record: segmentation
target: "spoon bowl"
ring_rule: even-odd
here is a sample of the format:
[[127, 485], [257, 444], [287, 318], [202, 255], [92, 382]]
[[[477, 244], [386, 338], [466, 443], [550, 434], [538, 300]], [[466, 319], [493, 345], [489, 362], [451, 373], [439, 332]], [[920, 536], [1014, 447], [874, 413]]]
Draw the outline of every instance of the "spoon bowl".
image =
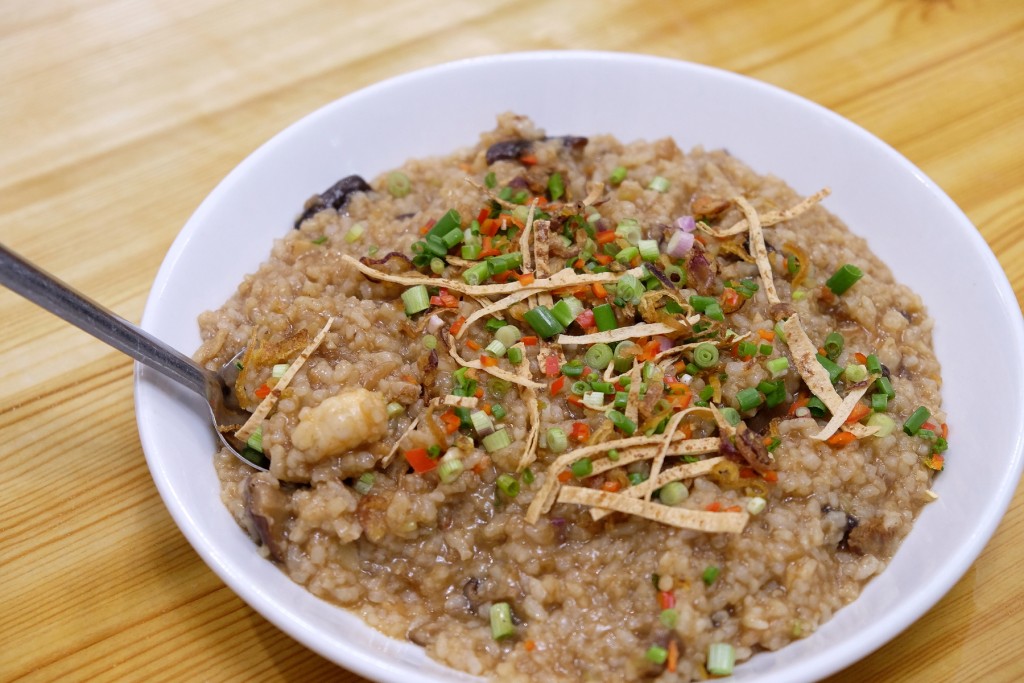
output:
[[201, 395], [207, 400], [213, 425], [223, 445], [242, 461], [257, 469], [265, 470], [264, 459], [255, 457], [233, 434], [238, 425], [244, 424], [250, 414], [240, 408], [232, 388], [238, 371], [236, 363], [243, 353], [244, 349], [216, 373], [202, 367], [183, 354], [102, 306], [0, 244], [0, 283], [22, 296], [91, 335]]

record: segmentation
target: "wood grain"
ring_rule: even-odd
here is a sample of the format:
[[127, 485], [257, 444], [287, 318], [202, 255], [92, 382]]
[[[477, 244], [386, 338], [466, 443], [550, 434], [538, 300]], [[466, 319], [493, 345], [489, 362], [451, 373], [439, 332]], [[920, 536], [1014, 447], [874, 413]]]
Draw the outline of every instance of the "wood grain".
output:
[[[218, 180], [260, 143], [304, 114], [344, 94], [389, 76], [452, 59], [518, 50], [578, 48], [639, 52], [691, 60], [755, 76], [828, 106], [886, 140], [934, 179], [976, 224], [1008, 274], [1019, 302], [1024, 294], [1024, 162], [1024, 3], [1014, 0], [735, 1], [693, 0], [684, 3], [614, 0], [598, 3], [442, 0], [428, 4], [414, 0], [294, 1], [182, 0], [173, 4], [102, 0], [37, 2], [1, 0], [0, 13], [0, 240], [128, 318], [138, 320], [157, 268], [180, 227]], [[0, 504], [0, 680], [362, 680], [296, 644], [244, 604], [203, 564], [174, 525], [156, 493], [141, 453], [132, 411], [131, 366], [126, 359], [5, 290], [0, 292], [2, 383], [0, 390], [0, 457], [8, 482]], [[943, 600], [901, 636], [829, 681], [1015, 681], [1024, 678], [1019, 642], [1024, 634], [1024, 495], [1019, 490], [1002, 525], [975, 565]]]

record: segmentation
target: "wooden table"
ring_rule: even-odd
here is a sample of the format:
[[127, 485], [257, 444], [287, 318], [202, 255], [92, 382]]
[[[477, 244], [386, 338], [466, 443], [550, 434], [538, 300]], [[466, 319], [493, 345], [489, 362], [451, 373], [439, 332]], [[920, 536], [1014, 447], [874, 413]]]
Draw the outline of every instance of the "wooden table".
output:
[[[159, 264], [180, 227], [217, 181], [254, 148], [307, 111], [383, 78], [450, 59], [516, 50], [574, 48], [643, 52], [712, 64], [768, 81], [830, 107], [883, 138], [924, 170], [966, 211], [998, 256], [1020, 298], [1024, 293], [1024, 244], [1017, 239], [1024, 216], [1024, 4], [1018, 0], [737, 1], [691, 0], [681, 3], [623, 0], [583, 3], [525, 0], [492, 2], [180, 0], [172, 3], [4, 0], [0, 5], [0, 240], [128, 318], [138, 320]], [[0, 502], [0, 679], [361, 680], [307, 650], [272, 626], [228, 590], [187, 544], [164, 508], [143, 461], [132, 410], [132, 365], [127, 359], [6, 291], [1, 291], [0, 459], [7, 484]], [[900, 637], [832, 681], [1013, 681], [1024, 676], [1020, 642], [1024, 634], [1024, 495], [1019, 492], [991, 544], [950, 594]]]

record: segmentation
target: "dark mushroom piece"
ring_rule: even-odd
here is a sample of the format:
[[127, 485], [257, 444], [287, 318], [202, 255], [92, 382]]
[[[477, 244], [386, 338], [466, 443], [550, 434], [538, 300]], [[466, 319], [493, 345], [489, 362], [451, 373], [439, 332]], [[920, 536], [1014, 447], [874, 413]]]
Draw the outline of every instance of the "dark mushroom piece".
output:
[[762, 442], [762, 438], [759, 434], [748, 428], [741, 422], [737, 427], [735, 443], [736, 450], [746, 463], [761, 475], [771, 470], [772, 460], [771, 456]]
[[704, 250], [696, 241], [686, 256], [686, 269], [689, 284], [701, 295], [716, 295], [716, 275], [714, 266], [708, 259]]
[[279, 562], [283, 561], [287, 544], [287, 526], [290, 518], [288, 497], [280, 490], [279, 482], [269, 473], [262, 472], [249, 476], [244, 489], [244, 504], [257, 532], [260, 541], [269, 551], [273, 559]]
[[[516, 161], [528, 153], [534, 144], [534, 140], [522, 139], [511, 139], [497, 142], [491, 145], [486, 152], [485, 157], [487, 164], [491, 165], [500, 160], [509, 160]], [[545, 138], [543, 140], [560, 140], [564, 148], [572, 152], [581, 152], [589, 142], [588, 138], [579, 136], [558, 136]]]
[[297, 218], [294, 224], [295, 229], [299, 228], [302, 222], [316, 214], [328, 208], [339, 210], [345, 205], [352, 194], [358, 192], [367, 192], [372, 190], [369, 184], [359, 175], [350, 175], [341, 179], [322, 193], [315, 195], [306, 202], [303, 213]]

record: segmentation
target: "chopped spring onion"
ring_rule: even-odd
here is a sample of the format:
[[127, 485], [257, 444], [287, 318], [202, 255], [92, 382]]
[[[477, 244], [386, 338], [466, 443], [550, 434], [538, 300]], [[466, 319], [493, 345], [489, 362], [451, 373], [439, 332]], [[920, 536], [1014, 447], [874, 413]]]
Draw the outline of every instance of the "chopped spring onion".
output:
[[735, 657], [736, 655], [734, 647], [728, 643], [713, 643], [709, 646], [707, 660], [705, 667], [710, 674], [717, 676], [727, 676], [732, 674], [735, 663]]
[[353, 243], [359, 240], [365, 232], [366, 224], [362, 222], [357, 222], [347, 231], [344, 238], [347, 243]]
[[778, 357], [770, 360], [766, 362], [766, 368], [771, 374], [773, 378], [778, 378], [786, 374], [790, 366], [788, 358], [784, 357]]
[[422, 342], [425, 348], [432, 350], [436, 349], [438, 341], [436, 336], [428, 334], [423, 337]]
[[757, 390], [765, 395], [765, 407], [773, 408], [786, 400], [785, 382], [781, 380], [775, 381], [764, 380], [757, 385]]
[[494, 339], [485, 348], [486, 352], [495, 357], [500, 357], [504, 356], [507, 350], [506, 346], [500, 340]]
[[329, 238], [325, 235], [324, 235], [312, 240], [312, 243], [317, 245], [321, 245], [327, 242]]
[[259, 426], [249, 437], [246, 443], [248, 447], [260, 453], [263, 453], [262, 440], [262, 426]]
[[521, 349], [517, 347], [511, 347], [507, 349], [507, 357], [510, 363], [514, 365], [518, 365], [522, 362], [523, 358], [523, 354]]
[[833, 361], [837, 360], [839, 356], [843, 351], [845, 342], [843, 337], [840, 333], [832, 331], [826, 337], [823, 346], [826, 352], [826, 356]]
[[486, 451], [490, 453], [500, 450], [510, 445], [512, 441], [506, 429], [502, 428], [482, 438], [482, 443]]
[[547, 339], [565, 331], [565, 327], [557, 320], [549, 309], [542, 305], [536, 307], [525, 312], [523, 318], [540, 337]]
[[271, 376], [276, 379], [280, 378], [284, 375], [288, 368], [290, 364], [275, 364], [272, 369]]
[[723, 311], [720, 304], [716, 301], [705, 308], [704, 314], [711, 319], [720, 322], [724, 322], [725, 319]]
[[620, 250], [615, 256], [616, 261], [624, 265], [628, 265], [632, 263], [633, 259], [638, 258], [640, 254], [639, 247], [632, 246]]
[[865, 365], [852, 363], [847, 365], [843, 372], [843, 379], [849, 383], [857, 383], [865, 380], [868, 376], [868, 371]]
[[614, 312], [610, 304], [604, 303], [593, 308], [595, 324], [600, 332], [617, 329], [618, 325]]
[[463, 259], [470, 260], [476, 260], [482, 251], [482, 244], [466, 244], [461, 247], [460, 255]]
[[879, 390], [883, 393], [887, 395], [889, 399], [895, 398], [895, 392], [890, 379], [884, 376], [877, 379], [876, 384]]
[[584, 457], [574, 462], [570, 467], [572, 475], [578, 479], [584, 478], [590, 476], [593, 471], [593, 465], [590, 458]]
[[463, 461], [459, 456], [462, 452], [453, 448], [446, 452], [445, 456], [441, 460], [438, 469], [438, 475], [442, 483], [448, 484], [453, 482], [459, 478], [465, 469]]
[[554, 453], [561, 453], [568, 449], [568, 438], [565, 431], [558, 427], [550, 427], [546, 434], [547, 449]]
[[746, 508], [749, 514], [754, 516], [758, 515], [765, 510], [767, 504], [765, 498], [757, 496], [750, 499], [747, 503]]
[[449, 249], [457, 245], [463, 241], [464, 236], [462, 230], [457, 227], [454, 227], [442, 236], [441, 239], [447, 249]]
[[773, 348], [770, 344], [762, 343], [758, 348], [759, 355], [763, 355], [767, 356], [772, 354]]
[[633, 472], [628, 475], [628, 479], [631, 486], [636, 486], [644, 482], [648, 477], [644, 474], [640, 472]]
[[490, 609], [490, 620], [492, 636], [494, 640], [500, 640], [513, 635], [516, 631], [512, 621], [511, 610], [508, 602], [493, 603]]
[[836, 296], [840, 296], [853, 286], [863, 276], [863, 272], [857, 267], [851, 264], [846, 264], [841, 267], [826, 281], [826, 285]]
[[577, 358], [562, 365], [560, 369], [563, 375], [574, 378], [582, 376], [584, 369], [584, 365], [582, 361]]
[[871, 399], [871, 407], [874, 412], [884, 412], [887, 410], [889, 397], [885, 394], [880, 392], [872, 394]]
[[459, 228], [461, 225], [461, 216], [454, 208], [447, 212], [439, 219], [434, 224], [428, 232], [426, 236], [435, 235], [439, 237], [448, 233], [454, 228]]
[[584, 356], [584, 363], [589, 367], [599, 371], [606, 369], [613, 359], [613, 351], [609, 345], [602, 343], [597, 343], [588, 348]]
[[486, 261], [472, 266], [465, 271], [462, 276], [465, 282], [472, 286], [478, 285], [487, 280], [491, 274], [490, 266]]
[[727, 406], [720, 409], [720, 411], [727, 422], [734, 426], [740, 422], [741, 418], [738, 412], [732, 408]]
[[435, 257], [430, 259], [429, 265], [431, 272], [437, 275], [443, 274], [445, 267], [445, 262], [440, 258]]
[[495, 331], [495, 339], [503, 344], [507, 348], [511, 347], [521, 339], [522, 334], [518, 327], [511, 325], [504, 325]]
[[604, 407], [605, 394], [598, 391], [584, 391], [583, 396], [583, 402], [585, 406], [592, 408], [599, 409]]
[[670, 182], [667, 178], [660, 176], [654, 176], [647, 188], [662, 193], [666, 192], [670, 186]]
[[429, 296], [425, 285], [417, 285], [408, 289], [401, 295], [404, 305], [406, 314], [410, 316], [414, 314], [428, 309], [430, 305], [429, 300]]
[[828, 410], [824, 403], [817, 396], [813, 396], [808, 399], [806, 406], [811, 415], [818, 418], [823, 417], [828, 413]]
[[617, 449], [612, 449], [608, 451], [607, 456], [609, 460], [615, 462], [619, 460], [620, 455]]
[[871, 415], [867, 420], [866, 425], [869, 427], [878, 427], [878, 431], [873, 435], [879, 438], [887, 437], [894, 431], [896, 424], [892, 417], [884, 413], [877, 412]]
[[645, 659], [654, 664], [660, 665], [665, 663], [668, 656], [668, 652], [664, 647], [653, 645], [645, 652]]
[[694, 349], [693, 356], [695, 364], [700, 368], [705, 369], [715, 366], [719, 360], [719, 350], [712, 344], [704, 342], [700, 344]]
[[634, 342], [629, 340], [626, 340], [619, 343], [615, 348], [613, 356], [613, 361], [615, 372], [627, 372], [632, 367], [635, 357], [642, 352], [642, 348]]
[[712, 565], [706, 567], [702, 575], [702, 580], [707, 586], [713, 584], [718, 577], [720, 573], [719, 567]]
[[507, 473], [502, 473], [495, 482], [498, 489], [509, 498], [513, 498], [517, 496], [520, 490], [519, 482], [511, 475]]
[[784, 343], [788, 343], [786, 337], [785, 333], [782, 327], [782, 322], [777, 322], [774, 328], [775, 336], [779, 339]]
[[501, 420], [507, 415], [507, 411], [499, 404], [494, 404], [492, 407], [492, 417], [497, 420]]
[[600, 382], [596, 381], [590, 383], [590, 386], [593, 391], [606, 395], [611, 395], [616, 393], [616, 391], [613, 384], [608, 382]]
[[375, 476], [373, 472], [364, 472], [355, 483], [353, 487], [356, 491], [362, 495], [366, 495], [372, 488], [375, 482]]
[[865, 365], [870, 374], [883, 374], [882, 366], [878, 358], [874, 353], [867, 356]]
[[843, 372], [843, 368], [838, 365], [826, 357], [820, 354], [816, 354], [817, 361], [827, 370], [831, 382], [835, 383]]
[[695, 311], [703, 313], [711, 304], [717, 303], [717, 301], [714, 297], [695, 295], [691, 295], [689, 298], [689, 302]]
[[494, 432], [494, 426], [490, 416], [485, 412], [481, 410], [471, 412], [470, 419], [472, 426], [478, 437], [482, 438]]
[[643, 261], [653, 262], [658, 260], [660, 253], [658, 246], [658, 242], [655, 240], [640, 239], [638, 244], [640, 256]]
[[625, 239], [631, 246], [637, 246], [641, 238], [641, 230], [639, 222], [635, 219], [625, 219], [618, 224], [615, 230], [616, 235]]
[[491, 275], [497, 275], [522, 266], [522, 252], [512, 252], [510, 253], [489, 257], [486, 260]]
[[522, 482], [528, 485], [532, 484], [535, 480], [535, 476], [533, 470], [527, 466], [522, 472]]
[[427, 448], [428, 456], [432, 459], [437, 459], [441, 454], [441, 448], [438, 444], [433, 444]]
[[404, 413], [406, 408], [400, 403], [396, 402], [392, 402], [388, 404], [386, 409], [388, 418], [393, 418]]
[[922, 426], [930, 418], [930, 411], [923, 406], [919, 406], [905, 422], [903, 428], [904, 432], [911, 436], [915, 436], [920, 431]]
[[681, 481], [674, 481], [668, 483], [660, 489], [658, 495], [661, 502], [666, 505], [673, 506], [678, 504], [684, 501], [688, 498], [689, 492], [686, 486]]
[[737, 356], [743, 359], [749, 358], [756, 354], [757, 346], [754, 342], [744, 340], [738, 343], [736, 349]]
[[387, 175], [387, 190], [393, 197], [400, 198], [404, 197], [409, 194], [411, 187], [411, 182], [407, 175], [399, 171], [393, 171]]
[[626, 177], [628, 172], [625, 166], [617, 166], [611, 173], [609, 177], [609, 181], [611, 185], [616, 186], [622, 183]]
[[570, 388], [571, 393], [577, 396], [584, 396], [590, 390], [590, 386], [588, 382], [580, 380], [573, 382]]
[[511, 382], [502, 378], [492, 377], [487, 381], [487, 390], [494, 399], [499, 400], [505, 396], [505, 395], [511, 387]]
[[736, 399], [739, 406], [739, 411], [744, 412], [756, 408], [763, 403], [763, 398], [756, 388], [752, 387], [748, 387], [736, 393]]
[[548, 182], [548, 189], [552, 201], [558, 201], [565, 193], [564, 183], [560, 173], [556, 172], [551, 175]]
[[563, 327], [567, 327], [572, 324], [576, 317], [582, 313], [584, 309], [583, 304], [575, 297], [570, 296], [562, 299], [553, 305], [551, 312], [555, 318]]
[[628, 436], [632, 436], [636, 430], [637, 426], [635, 422], [627, 417], [622, 413], [614, 409], [607, 412], [607, 417], [612, 421], [613, 425]]
[[679, 613], [675, 608], [668, 608], [663, 610], [659, 615], [659, 620], [663, 626], [669, 629], [674, 629], [678, 623]]
[[616, 295], [621, 298], [626, 302], [633, 304], [638, 304], [645, 290], [644, 286], [637, 277], [629, 273], [624, 273], [616, 284], [615, 291]]
[[494, 172], [490, 172], [484, 177], [484, 182], [485, 186], [489, 189], [493, 189], [497, 184], [496, 174]]

